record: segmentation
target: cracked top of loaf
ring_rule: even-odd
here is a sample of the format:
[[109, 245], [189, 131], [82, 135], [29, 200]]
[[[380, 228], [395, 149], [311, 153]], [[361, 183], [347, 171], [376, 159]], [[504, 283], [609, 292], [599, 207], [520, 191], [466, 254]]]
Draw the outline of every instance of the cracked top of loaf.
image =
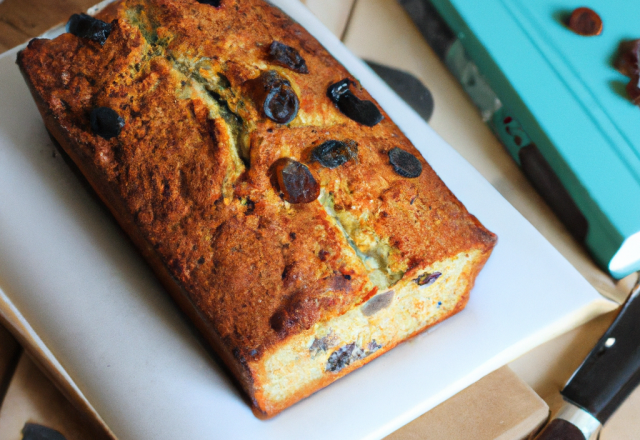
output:
[[[341, 111], [327, 93], [329, 86], [350, 78], [352, 92], [358, 99], [375, 102], [359, 84], [312, 36], [278, 9], [260, 0], [222, 0], [219, 7], [190, 0], [127, 0], [114, 3], [96, 17], [111, 23], [111, 31], [104, 44], [67, 33], [53, 40], [33, 40], [19, 56], [19, 63], [49, 120], [55, 123], [84, 169], [113, 190], [144, 240], [156, 251], [174, 278], [238, 359], [257, 359], [284, 338], [341, 314], [403, 280], [414, 279], [424, 267], [470, 249], [491, 250], [496, 240], [456, 199], [389, 117], [380, 109], [383, 120], [372, 127], [356, 122]], [[270, 70], [289, 83], [300, 103], [296, 116], [289, 124], [280, 124], [267, 117], [255, 92], [256, 80]], [[274, 162], [287, 157], [306, 165], [321, 188], [319, 198], [309, 203], [289, 203], [274, 182]], [[313, 149], [332, 139], [355, 145], [356, 153], [341, 165], [330, 169], [312, 158]], [[108, 139], [93, 133], [90, 120], [92, 111], [100, 106], [114, 110], [125, 122], [119, 135]], [[402, 177], [390, 162], [389, 152], [397, 147], [415, 156], [423, 166], [419, 177]], [[278, 64], [269, 51], [274, 40], [294, 49], [306, 61], [306, 74]]]

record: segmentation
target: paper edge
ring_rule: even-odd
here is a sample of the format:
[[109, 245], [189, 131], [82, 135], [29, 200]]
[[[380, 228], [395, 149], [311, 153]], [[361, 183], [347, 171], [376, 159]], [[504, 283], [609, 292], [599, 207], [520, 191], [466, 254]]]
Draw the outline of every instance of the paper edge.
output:
[[0, 287], [0, 318], [10, 327], [11, 331], [22, 346], [34, 359], [37, 365], [46, 369], [51, 380], [68, 400], [78, 409], [83, 412], [89, 412], [89, 416], [112, 438], [116, 439], [115, 435], [85, 396], [55, 356], [35, 331], [19, 310]]

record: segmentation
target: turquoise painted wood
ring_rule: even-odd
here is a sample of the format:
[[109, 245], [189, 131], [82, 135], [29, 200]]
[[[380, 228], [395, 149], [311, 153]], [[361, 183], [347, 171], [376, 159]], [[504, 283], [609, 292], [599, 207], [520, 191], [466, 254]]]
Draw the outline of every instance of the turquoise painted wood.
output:
[[[617, 1], [593, 0], [586, 3], [563, 0], [432, 0], [433, 4], [459, 39], [467, 53], [506, 108], [513, 112], [524, 130], [552, 167], [588, 221], [589, 227], [585, 243], [598, 263], [616, 278], [640, 269], [640, 164], [640, 107], [634, 106], [626, 97], [624, 87], [629, 79], [613, 69], [613, 60], [621, 40], [640, 38], [640, 1]], [[589, 6], [603, 18], [604, 28], [600, 36], [586, 37], [575, 34], [563, 24], [563, 18], [577, 6]], [[626, 241], [627, 265], [609, 266], [612, 259]], [[638, 248], [629, 250], [635, 239]], [[517, 149], [508, 148], [515, 158]]]

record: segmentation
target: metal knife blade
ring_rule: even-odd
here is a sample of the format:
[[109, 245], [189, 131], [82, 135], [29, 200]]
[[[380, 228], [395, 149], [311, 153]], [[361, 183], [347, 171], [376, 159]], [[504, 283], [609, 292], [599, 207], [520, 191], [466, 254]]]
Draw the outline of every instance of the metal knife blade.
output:
[[426, 121], [428, 122], [433, 113], [434, 107], [434, 102], [432, 94], [420, 80], [407, 72], [376, 63], [369, 60], [364, 61], [405, 101]]
[[[563, 440], [568, 439], [589, 440], [596, 439], [601, 427], [636, 387], [640, 382], [640, 279], [617, 317], [593, 349], [567, 383], [561, 393], [566, 403], [554, 421], [543, 430], [537, 440]], [[576, 435], [580, 431], [581, 437]]]

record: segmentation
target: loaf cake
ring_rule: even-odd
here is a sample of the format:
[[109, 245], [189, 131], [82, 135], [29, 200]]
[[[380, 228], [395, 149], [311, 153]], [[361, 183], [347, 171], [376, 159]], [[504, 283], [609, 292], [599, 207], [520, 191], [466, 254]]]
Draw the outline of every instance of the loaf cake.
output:
[[177, 303], [194, 322], [239, 382], [258, 417], [270, 417], [464, 308], [475, 279], [496, 244], [496, 238], [456, 199], [410, 142], [358, 82], [309, 33], [280, 10], [261, 0], [124, 0], [113, 3], [94, 17], [77, 14], [68, 21], [68, 32], [52, 40], [34, 39], [18, 56], [18, 62], [49, 132], [68, 154], [152, 266]]

